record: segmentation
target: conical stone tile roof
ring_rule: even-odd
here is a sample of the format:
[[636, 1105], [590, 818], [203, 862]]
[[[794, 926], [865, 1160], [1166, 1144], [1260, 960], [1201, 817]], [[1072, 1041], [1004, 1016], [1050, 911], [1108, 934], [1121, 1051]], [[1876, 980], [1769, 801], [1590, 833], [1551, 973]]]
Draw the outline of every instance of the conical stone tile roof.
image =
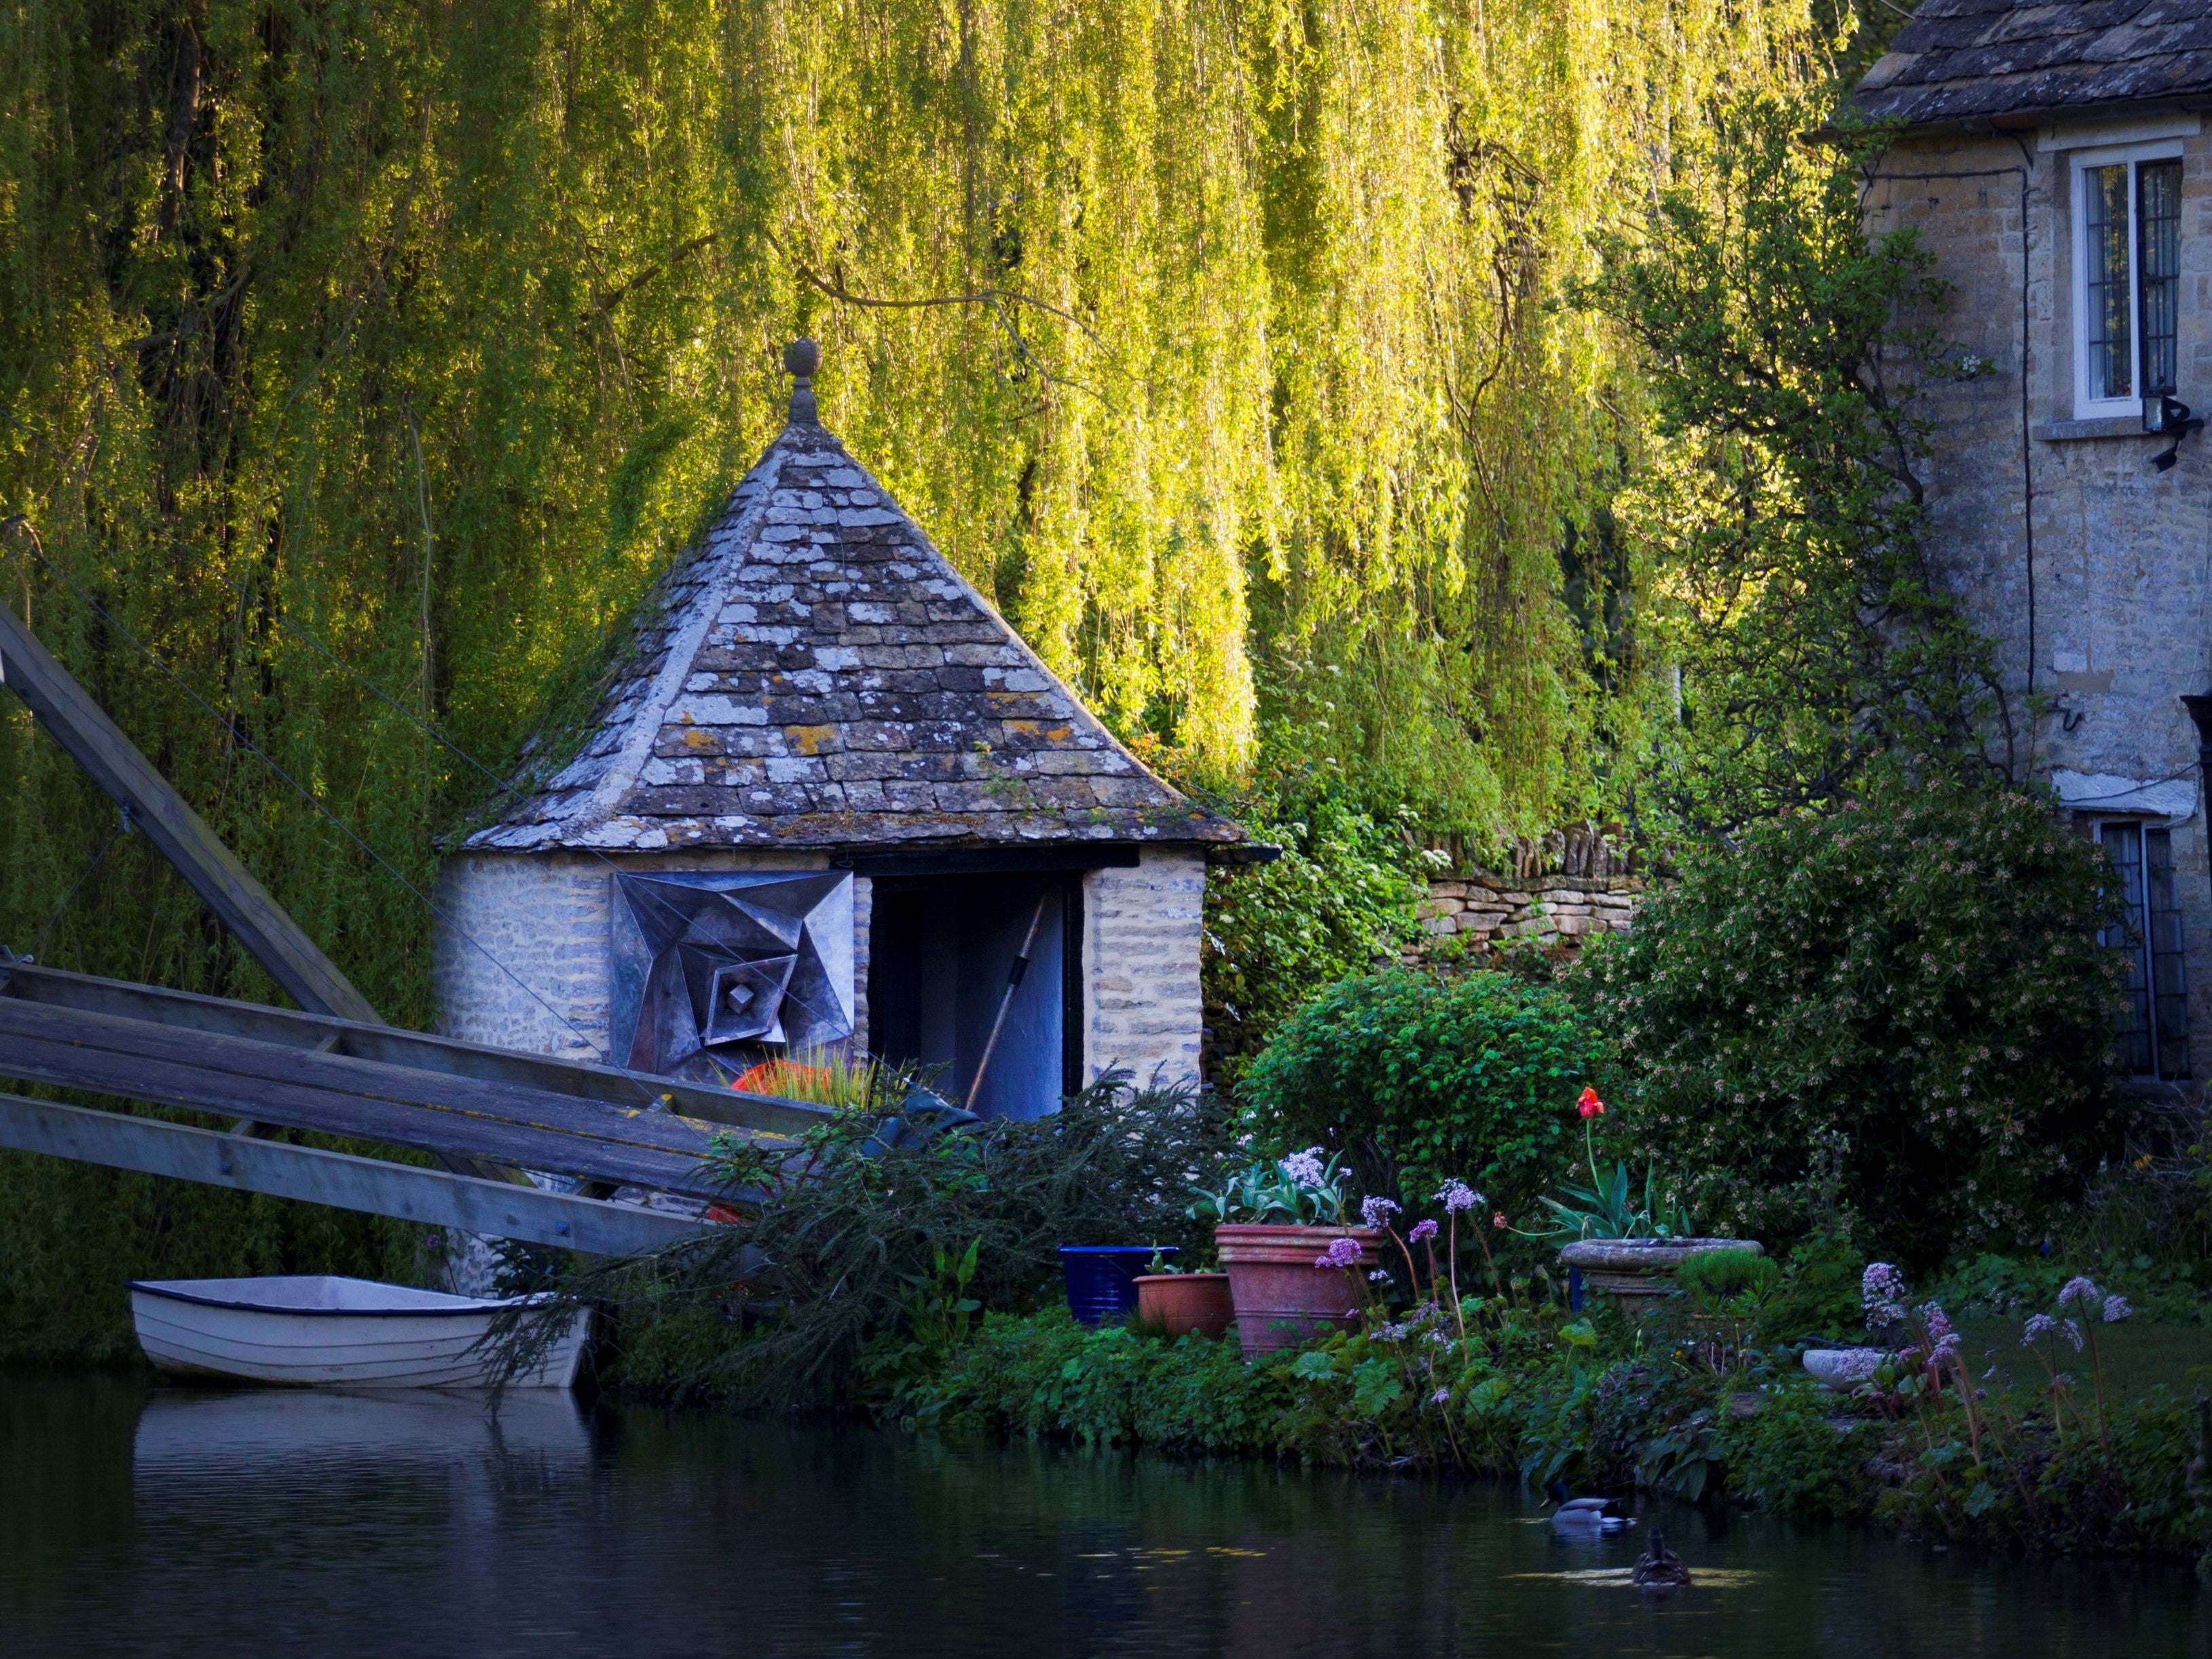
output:
[[815, 416], [810, 380], [801, 376], [789, 425], [735, 491], [720, 518], [655, 590], [580, 752], [556, 777], [465, 842], [468, 849], [969, 847], [1062, 843], [1233, 844], [1245, 839], [1236, 823], [1200, 809], [1150, 773], [1103, 728]]

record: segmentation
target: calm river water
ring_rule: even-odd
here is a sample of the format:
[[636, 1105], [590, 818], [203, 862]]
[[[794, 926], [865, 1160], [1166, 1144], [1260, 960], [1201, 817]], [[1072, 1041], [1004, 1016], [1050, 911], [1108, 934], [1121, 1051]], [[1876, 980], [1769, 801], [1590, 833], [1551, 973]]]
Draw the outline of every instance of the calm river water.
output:
[[0, 1382], [0, 1654], [451, 1656], [858, 1655], [1528, 1656], [2063, 1656], [2204, 1653], [2212, 1639], [2211, 1598], [2185, 1571], [2009, 1565], [1899, 1545], [1869, 1534], [1670, 1512], [1669, 1539], [1707, 1583], [1655, 1607], [1613, 1577], [1639, 1546], [1558, 1542], [1536, 1510], [1498, 1490], [1024, 1448], [951, 1448], [887, 1436], [636, 1411], [585, 1413], [563, 1398], [512, 1399], [496, 1420], [465, 1396], [191, 1392], [82, 1381]]

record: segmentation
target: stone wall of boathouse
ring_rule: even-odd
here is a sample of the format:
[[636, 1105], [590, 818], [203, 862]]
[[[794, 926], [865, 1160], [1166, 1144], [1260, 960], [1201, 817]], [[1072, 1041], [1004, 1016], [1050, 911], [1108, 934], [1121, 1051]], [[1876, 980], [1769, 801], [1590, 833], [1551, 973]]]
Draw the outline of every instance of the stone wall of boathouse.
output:
[[[827, 867], [827, 856], [700, 849], [679, 854], [623, 854], [618, 861], [585, 853], [463, 854], [448, 858], [441, 873], [433, 975], [442, 1032], [467, 1041], [583, 1060], [605, 1060], [612, 1027], [612, 877], [617, 862], [623, 872], [816, 869]], [[1084, 878], [1082, 1050], [1086, 1077], [1121, 1066], [1144, 1079], [1196, 1077], [1202, 1019], [1199, 969], [1206, 863], [1200, 851], [1146, 848], [1136, 867], [1095, 870]], [[856, 1042], [866, 1048], [872, 882], [856, 875], [854, 896]]]

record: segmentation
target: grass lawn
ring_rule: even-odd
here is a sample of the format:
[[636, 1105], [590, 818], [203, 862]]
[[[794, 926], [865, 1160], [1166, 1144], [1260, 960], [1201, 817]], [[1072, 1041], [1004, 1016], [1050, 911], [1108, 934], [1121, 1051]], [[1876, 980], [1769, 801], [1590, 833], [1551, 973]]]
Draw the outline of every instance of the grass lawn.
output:
[[[2116, 1398], [2133, 1396], [2161, 1383], [2185, 1397], [2199, 1384], [2212, 1391], [2212, 1326], [2157, 1324], [2139, 1318], [2098, 1328], [2096, 1334], [2104, 1357], [2107, 1392]], [[1960, 1322], [1962, 1353], [1977, 1377], [1994, 1361], [2002, 1377], [2008, 1375], [2014, 1387], [2025, 1389], [2041, 1386], [2041, 1370], [2035, 1358], [2019, 1345], [2022, 1321], [2012, 1319], [1971, 1319]], [[2086, 1352], [2069, 1358], [2065, 1368], [2086, 1386], [2089, 1377], [2089, 1357]]]

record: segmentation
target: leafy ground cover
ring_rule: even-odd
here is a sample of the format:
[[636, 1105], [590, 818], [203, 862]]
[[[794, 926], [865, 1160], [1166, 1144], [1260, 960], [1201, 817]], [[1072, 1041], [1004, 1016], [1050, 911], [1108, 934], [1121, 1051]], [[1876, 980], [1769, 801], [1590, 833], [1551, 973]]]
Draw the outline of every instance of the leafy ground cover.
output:
[[2054, 1410], [2042, 1376], [2003, 1377], [1978, 1400], [1978, 1431], [1955, 1401], [1884, 1389], [1845, 1397], [1814, 1383], [1790, 1350], [1715, 1354], [1679, 1322], [1651, 1328], [1550, 1310], [1485, 1310], [1464, 1339], [1438, 1316], [1377, 1323], [1246, 1365], [1232, 1339], [1162, 1340], [1126, 1326], [1085, 1329], [1054, 1308], [1028, 1316], [989, 1316], [934, 1373], [911, 1380], [883, 1412], [909, 1429], [1152, 1448], [1173, 1453], [1275, 1457], [1321, 1465], [1487, 1476], [1579, 1492], [1646, 1490], [1694, 1503], [1738, 1502], [1809, 1520], [1874, 1520], [1913, 1535], [2030, 1548], [2204, 1559], [2212, 1533], [2203, 1481], [2206, 1449], [2201, 1407], [2174, 1389], [2160, 1370], [2170, 1328], [2142, 1327], [2108, 1349], [2109, 1407]]

